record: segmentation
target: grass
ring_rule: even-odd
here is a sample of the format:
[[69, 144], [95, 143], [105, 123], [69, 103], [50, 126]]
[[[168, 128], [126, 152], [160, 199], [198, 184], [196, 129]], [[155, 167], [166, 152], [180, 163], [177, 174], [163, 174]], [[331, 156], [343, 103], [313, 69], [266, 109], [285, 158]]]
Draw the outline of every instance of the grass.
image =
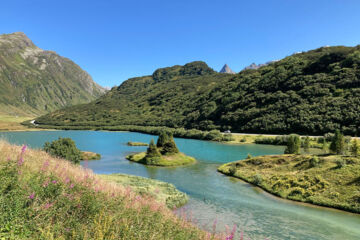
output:
[[[195, 158], [188, 156], [183, 153], [175, 153], [177, 154], [169, 155], [162, 155], [155, 165], [153, 166], [162, 166], [164, 167], [179, 166], [192, 164], [196, 162]], [[146, 164], [145, 158], [146, 152], [142, 152], [140, 153], [133, 154], [126, 156], [126, 160], [127, 159], [131, 161], [136, 162], [143, 164]]]
[[282, 198], [309, 203], [317, 205], [335, 208], [360, 214], [360, 159], [348, 156], [328, 155], [275, 155], [257, 157], [225, 164], [219, 167], [218, 171], [230, 176], [236, 177], [258, 186], [267, 191]]
[[126, 187], [119, 183], [106, 180], [94, 174], [89, 170], [78, 165], [74, 165], [65, 160], [54, 158], [42, 151], [23, 148], [0, 141], [0, 208], [0, 239], [131, 239], [214, 239], [218, 239], [218, 236], [204, 232], [185, 220], [177, 217], [163, 204], [156, 201], [151, 195], [139, 194], [130, 187]]
[[157, 201], [164, 204], [171, 209], [176, 208], [174, 207], [179, 207], [187, 203], [188, 199], [187, 195], [177, 190], [173, 184], [168, 183], [152, 179], [135, 176], [122, 174], [111, 174], [109, 175], [99, 175], [102, 179], [118, 183], [126, 187], [131, 187], [133, 191], [137, 193], [141, 196], [149, 194]]
[[29, 128], [21, 124], [23, 122], [32, 119], [31, 117], [16, 116], [4, 115], [0, 115], [0, 131], [23, 131], [38, 130], [40, 129]]
[[101, 155], [100, 154], [86, 151], [82, 151], [81, 154], [81, 160], [99, 160], [101, 159]]
[[137, 142], [127, 142], [127, 145], [130, 146], [148, 146], [148, 144], [147, 143]]

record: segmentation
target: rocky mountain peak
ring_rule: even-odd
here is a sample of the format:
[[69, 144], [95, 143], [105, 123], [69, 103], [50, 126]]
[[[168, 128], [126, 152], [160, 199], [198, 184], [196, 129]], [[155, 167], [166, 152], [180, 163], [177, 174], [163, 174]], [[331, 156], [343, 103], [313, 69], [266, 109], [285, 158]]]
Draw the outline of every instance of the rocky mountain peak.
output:
[[229, 66], [228, 66], [226, 63], [220, 71], [220, 73], [237, 74], [235, 72], [231, 70]]

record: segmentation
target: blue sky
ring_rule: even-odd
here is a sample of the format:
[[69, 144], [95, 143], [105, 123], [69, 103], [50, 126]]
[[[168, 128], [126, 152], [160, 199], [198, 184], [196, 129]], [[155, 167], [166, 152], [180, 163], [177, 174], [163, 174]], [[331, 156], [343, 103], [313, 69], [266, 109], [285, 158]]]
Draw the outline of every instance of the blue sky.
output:
[[242, 1], [193, 0], [119, 1], [103, 0], [99, 1], [65, 0], [52, 1], [48, 0], [13, 0], [2, 1], [0, 11], [0, 33], [23, 32], [41, 48], [55, 51], [61, 55], [70, 58], [91, 74], [95, 81], [104, 86], [114, 86], [131, 77], [153, 74], [154, 69], [199, 60], [205, 61], [211, 67], [219, 71], [225, 62], [235, 71], [239, 71], [253, 62], [260, 63], [285, 57], [295, 52], [308, 50], [327, 45], [341, 45], [352, 46], [360, 44], [360, 1], [352, 0], [272, 0]]

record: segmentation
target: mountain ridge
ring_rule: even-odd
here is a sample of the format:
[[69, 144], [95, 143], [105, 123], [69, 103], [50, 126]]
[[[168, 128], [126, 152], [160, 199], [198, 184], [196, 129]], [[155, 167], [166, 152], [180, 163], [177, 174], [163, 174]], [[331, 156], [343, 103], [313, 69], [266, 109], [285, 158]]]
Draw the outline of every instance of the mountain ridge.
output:
[[9, 34], [4, 34], [0, 35], [0, 105], [2, 114], [17, 115], [39, 115], [67, 106], [76, 104], [89, 102], [102, 95], [105, 91], [101, 86], [94, 82], [90, 75], [69, 59], [61, 56], [53, 51], [43, 50], [35, 45], [24, 33], [20, 32]]
[[360, 135], [360, 46], [353, 47], [335, 46], [336, 47], [320, 48], [299, 54], [295, 54], [257, 69], [246, 69], [237, 74], [227, 74], [212, 72], [203, 75], [195, 74], [184, 75], [172, 74], [173, 69], [168, 69], [164, 72], [167, 77], [162, 81], [158, 81], [152, 76], [147, 76], [130, 79], [98, 99], [88, 104], [62, 109], [36, 119], [37, 123], [42, 124], [62, 126], [97, 126], [135, 125], [142, 126], [164, 126], [178, 128], [209, 130], [217, 129], [238, 132], [281, 134], [295, 133], [311, 135], [319, 135], [341, 129], [345, 134]]

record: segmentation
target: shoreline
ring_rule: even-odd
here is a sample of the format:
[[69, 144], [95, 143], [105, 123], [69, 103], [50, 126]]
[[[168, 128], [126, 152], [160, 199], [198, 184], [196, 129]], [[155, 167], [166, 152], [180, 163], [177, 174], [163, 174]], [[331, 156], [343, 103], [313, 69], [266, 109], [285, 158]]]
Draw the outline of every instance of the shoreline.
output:
[[[269, 165], [269, 159], [273, 158], [275, 160], [282, 159], [291, 155], [266, 155], [268, 156], [253, 157], [255, 158], [241, 160], [220, 165], [217, 169], [217, 171], [227, 177], [238, 179], [260, 189], [276, 199], [290, 202], [294, 202], [298, 204], [304, 204], [318, 207], [322, 207], [335, 210], [353, 214], [360, 215], [360, 208], [355, 206], [349, 206], [345, 200], [341, 201], [337, 201], [330, 199], [327, 195], [322, 193], [335, 192], [336, 188], [341, 188], [344, 186], [338, 186], [337, 179], [333, 179], [329, 184], [329, 179], [323, 180], [321, 175], [320, 177], [320, 181], [324, 181], [327, 188], [316, 190], [314, 194], [318, 195], [303, 198], [304, 194], [294, 195], [284, 193], [292, 188], [295, 189], [299, 189], [299, 187], [287, 187], [284, 189], [279, 188], [278, 190], [274, 189], [275, 184], [273, 185], [272, 179], [279, 177], [279, 181], [283, 181], [281, 178], [292, 176], [296, 173], [295, 179], [291, 178], [292, 183], [298, 181], [297, 177], [308, 176], [312, 178], [314, 174], [316, 178], [320, 176], [315, 173], [311, 173], [307, 172], [306, 174], [300, 170], [295, 171], [275, 169], [273, 171]], [[338, 173], [340, 179], [348, 177], [340, 173]], [[293, 159], [289, 159], [295, 163], [300, 161]], [[331, 159], [326, 159], [328, 165]], [[256, 161], [253, 163], [249, 163], [245, 161]], [[231, 168], [235, 166], [236, 166], [232, 173]], [[305, 157], [298, 154], [298, 158]], [[276, 163], [277, 165], [285, 164], [287, 163]], [[260, 181], [255, 177], [260, 176]], [[261, 171], [266, 167], [267, 165], [267, 170]], [[306, 191], [311, 187], [305, 187]], [[264, 161], [261, 163], [257, 163], [258, 158], [259, 162]], [[252, 164], [257, 164], [253, 166], [249, 166]]]

